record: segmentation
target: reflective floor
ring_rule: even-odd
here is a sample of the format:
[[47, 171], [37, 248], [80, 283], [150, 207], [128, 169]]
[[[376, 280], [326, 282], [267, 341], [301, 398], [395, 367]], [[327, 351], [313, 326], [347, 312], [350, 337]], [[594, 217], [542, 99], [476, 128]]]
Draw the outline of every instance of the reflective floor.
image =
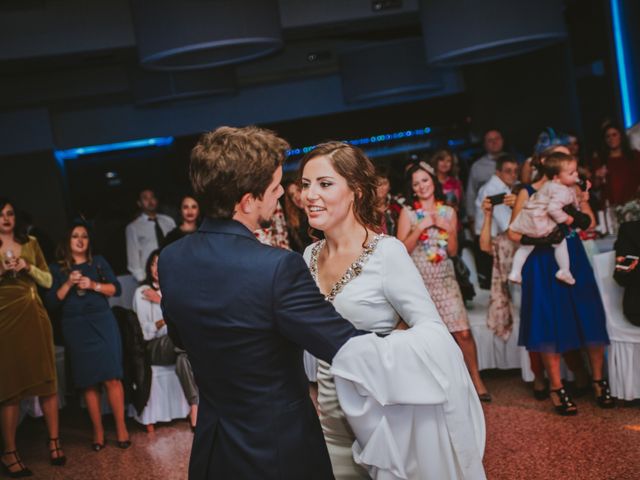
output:
[[[487, 424], [487, 444], [484, 464], [489, 479], [549, 479], [587, 480], [598, 479], [636, 480], [640, 478], [640, 409], [638, 405], [621, 406], [613, 410], [600, 410], [590, 395], [576, 399], [580, 413], [575, 417], [561, 417], [554, 413], [549, 401], [536, 401], [530, 393], [530, 386], [522, 383], [518, 371], [483, 373], [495, 401], [484, 405]], [[129, 424], [133, 446], [126, 451], [115, 447], [115, 433], [109, 417], [105, 417], [107, 429], [107, 439], [111, 441], [103, 451], [96, 453], [90, 450], [91, 434], [86, 412], [69, 404], [61, 412], [61, 436], [68, 459], [66, 467], [51, 467], [47, 460], [46, 437], [44, 426], [41, 419], [26, 419], [19, 428], [18, 445], [25, 463], [42, 479], [134, 479], [186, 479], [189, 452], [193, 436], [186, 421], [175, 421], [169, 424], [157, 424], [155, 433], [149, 434], [131, 420]]]

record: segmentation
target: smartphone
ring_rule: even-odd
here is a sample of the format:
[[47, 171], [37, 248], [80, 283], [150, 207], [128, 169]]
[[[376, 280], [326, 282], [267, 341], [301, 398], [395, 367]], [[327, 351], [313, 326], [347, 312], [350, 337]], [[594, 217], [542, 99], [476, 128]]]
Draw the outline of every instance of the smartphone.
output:
[[495, 206], [503, 203], [506, 195], [506, 193], [500, 193], [502, 194], [498, 194], [487, 197], [490, 201], [491, 204]]
[[624, 259], [616, 263], [616, 269], [621, 270], [629, 270], [633, 262], [639, 259], [639, 257], [637, 256], [632, 255], [628, 255], [624, 257]]

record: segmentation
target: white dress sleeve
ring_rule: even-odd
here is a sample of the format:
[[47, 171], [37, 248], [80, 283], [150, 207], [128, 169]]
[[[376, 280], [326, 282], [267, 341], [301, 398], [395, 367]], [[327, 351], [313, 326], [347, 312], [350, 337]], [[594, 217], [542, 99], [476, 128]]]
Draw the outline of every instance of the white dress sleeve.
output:
[[425, 286], [422, 278], [403, 243], [393, 237], [387, 237], [377, 247], [382, 249], [383, 261], [382, 273], [384, 293], [388, 301], [409, 326], [414, 326], [419, 323], [429, 321], [444, 324], [428, 291]]

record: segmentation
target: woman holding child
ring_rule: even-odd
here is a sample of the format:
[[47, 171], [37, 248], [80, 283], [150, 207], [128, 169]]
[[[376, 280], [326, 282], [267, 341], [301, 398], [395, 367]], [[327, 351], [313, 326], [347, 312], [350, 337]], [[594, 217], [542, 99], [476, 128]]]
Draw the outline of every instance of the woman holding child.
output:
[[[519, 344], [524, 346], [531, 352], [539, 352], [549, 378], [551, 399], [557, 412], [561, 415], [576, 415], [577, 407], [563, 386], [560, 370], [561, 353], [584, 347], [590, 360], [595, 398], [600, 408], [612, 408], [614, 404], [606, 381], [603, 377], [604, 348], [608, 342], [604, 311], [593, 273], [580, 239], [573, 228], [587, 229], [594, 223], [593, 214], [588, 202], [588, 192], [577, 192], [579, 211], [571, 207], [564, 209], [568, 214], [562, 227], [569, 255], [571, 272], [576, 284], [571, 285], [556, 278], [558, 267], [554, 254], [557, 239], [551, 239], [545, 244], [544, 239], [524, 237], [512, 230], [508, 230], [511, 240], [535, 246], [524, 264], [522, 271], [522, 296]], [[516, 218], [532, 195], [539, 190], [550, 180], [548, 173], [520, 191], [513, 210], [512, 221]], [[576, 163], [566, 147], [556, 146], [552, 152], [541, 156], [543, 163], [549, 155], [557, 156], [560, 162], [569, 166]], [[542, 171], [543, 164], [536, 169]]]

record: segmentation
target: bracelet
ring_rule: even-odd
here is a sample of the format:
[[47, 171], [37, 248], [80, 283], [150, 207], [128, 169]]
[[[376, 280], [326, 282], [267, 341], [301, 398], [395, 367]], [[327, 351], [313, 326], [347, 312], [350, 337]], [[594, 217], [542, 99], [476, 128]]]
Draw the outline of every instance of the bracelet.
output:
[[102, 284], [101, 284], [97, 282], [95, 282], [95, 285], [94, 289], [96, 292], [100, 292], [102, 288]]

